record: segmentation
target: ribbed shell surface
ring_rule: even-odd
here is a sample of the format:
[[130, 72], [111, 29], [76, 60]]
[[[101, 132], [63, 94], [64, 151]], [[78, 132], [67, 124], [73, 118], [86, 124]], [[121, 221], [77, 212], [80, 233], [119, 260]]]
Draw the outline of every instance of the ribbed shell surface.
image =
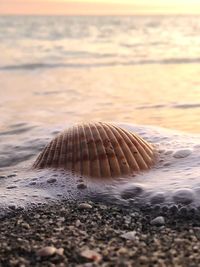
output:
[[62, 132], [50, 142], [40, 154], [36, 160], [33, 167], [36, 168], [59, 168], [68, 170], [84, 176], [97, 177], [115, 177], [125, 175], [130, 175], [140, 171], [149, 169], [154, 163], [155, 159], [155, 153], [154, 148], [139, 136], [114, 125], [106, 123], [88, 123], [76, 125]]

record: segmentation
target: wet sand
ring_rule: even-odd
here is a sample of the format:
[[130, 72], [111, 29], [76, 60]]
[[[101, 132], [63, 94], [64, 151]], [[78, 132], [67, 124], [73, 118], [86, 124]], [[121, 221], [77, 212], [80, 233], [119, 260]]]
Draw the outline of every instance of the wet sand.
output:
[[[200, 80], [199, 76], [200, 70], [200, 64], [184, 64], [178, 65], [174, 64], [160, 65], [149, 64], [145, 65], [122, 66], [95, 68], [70, 68], [40, 69], [29, 71], [24, 71], [0, 72], [0, 86], [5, 89], [0, 92], [0, 110], [1, 114], [0, 127], [0, 132], [10, 131], [10, 126], [17, 123], [25, 123], [25, 127], [32, 127], [27, 132], [31, 133], [33, 128], [41, 125], [45, 128], [61, 124], [65, 127], [68, 123], [73, 123], [85, 121], [111, 121], [132, 123], [145, 125], [151, 125], [185, 131], [192, 133], [199, 133], [200, 129], [200, 124], [199, 120], [200, 112], [200, 93], [199, 88]], [[12, 136], [13, 140], [18, 141], [19, 135]]]
[[86, 204], [64, 202], [51, 206], [42, 206], [33, 210], [25, 211], [14, 211], [9, 217], [1, 218], [0, 223], [1, 234], [0, 237], [0, 266], [18, 266], [22, 267], [31, 266], [129, 266], [188, 266], [199, 266], [200, 262], [200, 257], [199, 253], [200, 245], [200, 215], [191, 213], [183, 216], [172, 212], [159, 212], [148, 210], [139, 211], [89, 202]]

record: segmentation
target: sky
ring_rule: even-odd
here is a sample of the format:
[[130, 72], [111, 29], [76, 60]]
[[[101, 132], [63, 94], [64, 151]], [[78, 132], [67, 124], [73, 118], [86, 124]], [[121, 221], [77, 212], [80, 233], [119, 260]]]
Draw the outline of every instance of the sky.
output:
[[53, 14], [62, 15], [124, 15], [157, 14], [200, 14], [200, 0], [79, 0], [75, 1], [69, 0], [0, 0], [0, 14], [21, 14], [28, 15], [32, 14], [39, 15], [43, 14], [49, 15]]

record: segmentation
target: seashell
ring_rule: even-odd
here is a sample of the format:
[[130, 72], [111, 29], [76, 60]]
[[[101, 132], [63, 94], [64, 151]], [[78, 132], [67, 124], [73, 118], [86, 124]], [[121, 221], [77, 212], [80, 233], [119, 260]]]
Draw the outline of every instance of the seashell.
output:
[[40, 154], [34, 163], [33, 167], [38, 169], [43, 168], [65, 169], [74, 173], [86, 176], [95, 177], [115, 177], [134, 174], [143, 170], [148, 170], [155, 162], [155, 149], [138, 135], [111, 124], [99, 122], [100, 123], [88, 123], [76, 125], [62, 132], [50, 142]]

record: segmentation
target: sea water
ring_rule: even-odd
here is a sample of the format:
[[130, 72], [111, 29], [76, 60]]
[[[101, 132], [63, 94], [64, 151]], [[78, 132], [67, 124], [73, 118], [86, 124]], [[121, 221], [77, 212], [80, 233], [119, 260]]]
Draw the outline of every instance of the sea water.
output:
[[[164, 206], [177, 205], [186, 206], [190, 208], [196, 208], [200, 207], [200, 135], [192, 135], [151, 126], [141, 126], [125, 123], [115, 124], [132, 132], [136, 133], [155, 146], [155, 148], [158, 152], [158, 158], [155, 166], [149, 170], [130, 177], [120, 177], [116, 179], [97, 181], [96, 179], [91, 179], [72, 174], [64, 170], [49, 169], [39, 170], [34, 170], [32, 166], [37, 155], [37, 152], [31, 159], [27, 160], [30, 156], [29, 151], [36, 151], [41, 149], [41, 138], [45, 144], [46, 140], [39, 130], [40, 138], [33, 139], [31, 137], [28, 141], [24, 142], [22, 146], [11, 148], [17, 152], [27, 150], [26, 157], [20, 158], [21, 154], [16, 153], [12, 158], [4, 161], [4, 169], [0, 175], [0, 204], [1, 208], [4, 212], [10, 209], [24, 208], [54, 201], [64, 200], [92, 200], [115, 203], [134, 207], [142, 205], [151, 205], [152, 207], [156, 205]], [[51, 129], [52, 137], [57, 131]], [[17, 166], [11, 167], [13, 165], [21, 161]]]
[[[1, 52], [0, 71], [0, 208], [5, 211], [66, 199], [73, 200], [90, 199], [126, 205], [158, 206], [183, 205], [192, 208], [198, 208], [200, 204], [199, 176], [200, 122], [200, 58], [199, 16], [151, 16], [101, 17], [62, 17], [50, 16], [45, 17], [1, 16], [0, 21], [0, 48]], [[72, 124], [83, 121], [110, 121], [140, 135], [148, 141], [154, 144], [159, 152], [158, 162], [150, 171], [141, 173], [134, 177], [123, 177], [116, 181], [99, 183], [76, 177], [61, 170], [32, 171], [31, 167], [38, 154], [56, 134]], [[81, 179], [86, 184], [86, 188], [80, 188]]]

